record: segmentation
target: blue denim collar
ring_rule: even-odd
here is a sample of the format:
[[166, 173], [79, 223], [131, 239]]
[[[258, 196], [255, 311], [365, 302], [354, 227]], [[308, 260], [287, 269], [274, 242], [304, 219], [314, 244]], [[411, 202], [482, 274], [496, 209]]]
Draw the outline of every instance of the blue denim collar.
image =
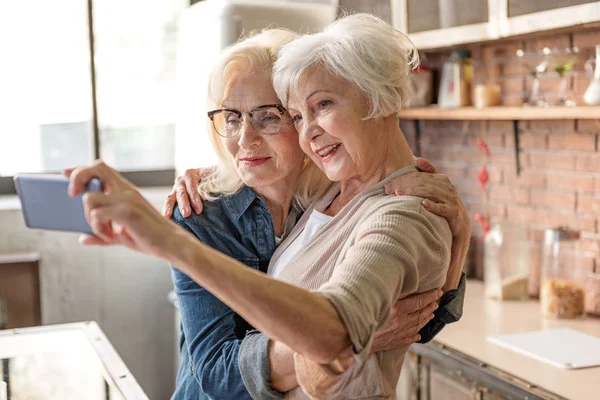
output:
[[235, 195], [231, 196], [227, 196], [222, 198], [223, 203], [226, 207], [232, 216], [236, 221], [246, 212], [255, 199], [259, 198], [257, 194], [249, 187], [243, 186]]

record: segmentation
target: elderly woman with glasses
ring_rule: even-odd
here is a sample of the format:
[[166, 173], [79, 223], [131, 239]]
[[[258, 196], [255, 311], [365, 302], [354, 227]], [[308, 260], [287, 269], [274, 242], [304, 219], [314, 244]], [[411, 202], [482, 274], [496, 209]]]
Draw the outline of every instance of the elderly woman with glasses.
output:
[[[274, 40], [247, 42], [224, 56], [213, 74], [209, 95], [218, 106], [211, 115], [215, 131], [213, 142], [219, 154], [229, 154], [228, 159], [202, 180], [199, 190], [206, 200], [201, 220], [185, 219], [176, 209], [174, 219], [189, 232], [162, 218], [129, 182], [102, 163], [75, 170], [71, 175], [73, 195], [79, 193], [90, 178], [97, 175], [106, 185], [107, 193], [85, 195], [86, 214], [96, 236], [82, 238], [87, 244], [120, 244], [167, 260], [175, 266], [174, 277], [180, 298], [190, 291], [209, 290], [215, 298], [202, 297], [213, 316], [206, 316], [205, 304], [198, 304], [188, 320], [200, 319], [202, 335], [185, 338], [190, 359], [204, 352], [205, 365], [190, 362], [190, 374], [196, 376], [201, 387], [221, 387], [223, 391], [206, 395], [218, 398], [238, 398], [228, 381], [219, 381], [222, 370], [230, 370], [256, 398], [270, 398], [301, 384], [287, 395], [306, 399], [304, 392], [318, 398], [392, 398], [406, 347], [375, 349], [378, 328], [383, 328], [398, 298], [441, 287], [456, 288], [468, 238], [468, 219], [451, 217], [452, 225], [428, 211], [440, 205], [411, 195], [386, 196], [386, 188], [395, 181], [410, 182], [409, 174], [416, 172], [414, 159], [398, 126], [396, 115], [406, 97], [406, 73], [410, 64], [406, 39], [386, 24], [372, 16], [358, 15], [344, 18], [321, 33], [296, 39], [282, 50], [274, 72], [275, 94], [267, 64], [275, 59]], [[240, 344], [235, 338], [238, 319], [229, 307], [264, 334], [246, 335]], [[416, 194], [428, 189], [434, 199], [453, 197], [438, 184], [402, 189]], [[257, 58], [248, 56], [254, 46], [262, 56]], [[457, 267], [447, 273], [452, 256]], [[329, 186], [320, 171], [337, 184]], [[429, 182], [443, 180], [433, 174]], [[268, 276], [261, 273], [268, 262]]]

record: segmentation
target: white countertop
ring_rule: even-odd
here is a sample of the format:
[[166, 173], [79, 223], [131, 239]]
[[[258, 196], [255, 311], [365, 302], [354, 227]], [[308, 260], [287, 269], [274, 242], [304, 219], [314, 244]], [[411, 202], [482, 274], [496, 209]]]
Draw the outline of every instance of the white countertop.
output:
[[460, 322], [449, 325], [435, 337], [435, 341], [483, 362], [546, 390], [569, 399], [579, 400], [600, 398], [600, 367], [575, 370], [565, 370], [525, 356], [487, 341], [487, 336], [492, 336], [563, 327], [568, 327], [600, 338], [600, 319], [589, 317], [577, 320], [549, 320], [541, 317], [539, 302], [533, 300], [520, 302], [491, 300], [485, 297], [483, 283], [476, 281], [468, 281], [463, 316]]

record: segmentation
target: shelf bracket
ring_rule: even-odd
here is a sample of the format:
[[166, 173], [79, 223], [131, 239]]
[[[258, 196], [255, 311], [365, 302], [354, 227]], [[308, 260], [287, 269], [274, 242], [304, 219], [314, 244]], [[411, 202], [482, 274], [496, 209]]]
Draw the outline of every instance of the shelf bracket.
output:
[[416, 119], [414, 120], [415, 138], [415, 152], [417, 157], [421, 157], [421, 133], [420, 120]]
[[520, 153], [519, 136], [519, 121], [514, 119], [513, 124], [514, 145], [515, 157], [515, 165], [516, 175], [519, 176], [521, 168], [520, 163], [520, 156], [519, 151]]

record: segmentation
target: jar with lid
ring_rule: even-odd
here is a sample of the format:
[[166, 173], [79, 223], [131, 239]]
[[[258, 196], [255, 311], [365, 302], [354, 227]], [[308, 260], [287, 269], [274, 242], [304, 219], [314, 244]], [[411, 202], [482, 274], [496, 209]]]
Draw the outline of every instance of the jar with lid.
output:
[[596, 263], [596, 272], [590, 272], [586, 278], [584, 283], [585, 301], [585, 312], [589, 315], [597, 317], [600, 317], [600, 272]]
[[531, 245], [527, 238], [528, 229], [521, 224], [512, 221], [494, 225], [486, 237], [484, 243], [484, 280], [486, 297], [502, 300], [526, 300], [528, 296], [530, 253]]
[[541, 310], [543, 316], [557, 318], [574, 318], [582, 316], [584, 312], [585, 303], [584, 284], [587, 273], [593, 270], [594, 257], [593, 253], [581, 251], [579, 233], [560, 228], [558, 229], [546, 229], [545, 234], [542, 267], [540, 296]]

